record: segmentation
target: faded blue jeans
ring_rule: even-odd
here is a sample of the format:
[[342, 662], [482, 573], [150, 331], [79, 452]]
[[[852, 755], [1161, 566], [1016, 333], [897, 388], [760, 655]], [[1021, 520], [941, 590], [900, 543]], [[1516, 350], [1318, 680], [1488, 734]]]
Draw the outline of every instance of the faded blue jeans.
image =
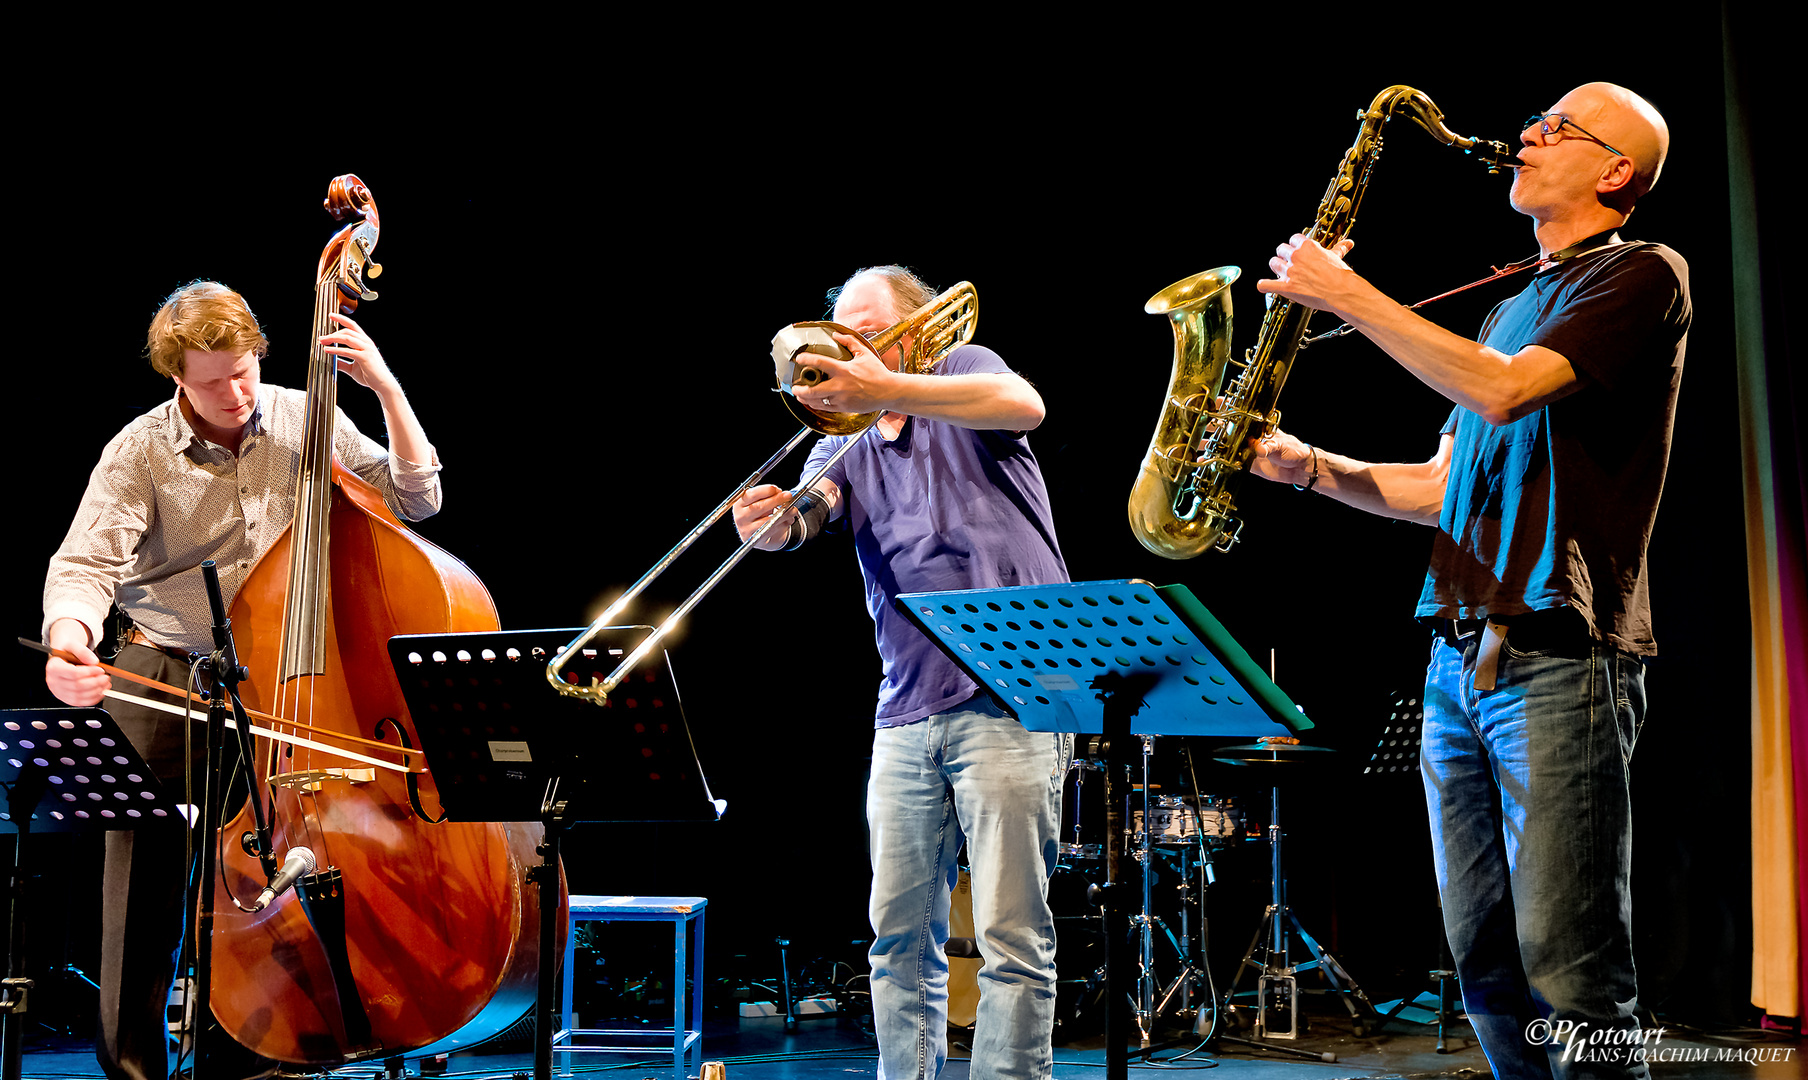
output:
[[948, 965], [944, 947], [949, 934], [950, 889], [958, 874], [956, 858], [964, 837], [970, 861], [974, 926], [983, 963], [970, 1073], [972, 1079], [1049, 1077], [1052, 1067], [1052, 1033], [1056, 996], [1054, 920], [1047, 902], [1047, 885], [1056, 863], [1062, 783], [1071, 751], [1071, 736], [1027, 731], [982, 695], [913, 724], [876, 730], [867, 805], [873, 878], [869, 913], [876, 938], [870, 950], [872, 1001], [879, 1047], [881, 1080], [927, 1080], [939, 1075], [947, 1056]]
[[1497, 1078], [1646, 1077], [1649, 1069], [1634, 1051], [1639, 1035], [1631, 931], [1629, 762], [1645, 709], [1642, 662], [1590, 638], [1577, 615], [1571, 633], [1527, 635], [1537, 647], [1516, 650], [1511, 626], [1501, 649], [1495, 690], [1478, 693], [1473, 683], [1480, 633], [1453, 645], [1441, 637], [1433, 643], [1425, 697], [1422, 760], [1444, 918], [1468, 1014]]

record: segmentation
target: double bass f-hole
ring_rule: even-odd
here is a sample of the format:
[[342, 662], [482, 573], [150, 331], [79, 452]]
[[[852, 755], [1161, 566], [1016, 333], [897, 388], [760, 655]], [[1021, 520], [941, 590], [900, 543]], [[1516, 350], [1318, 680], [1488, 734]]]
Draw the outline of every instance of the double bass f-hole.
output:
[[[416, 776], [410, 773], [407, 779], [407, 785], [410, 804], [417, 817], [431, 824], [439, 824], [448, 818], [443, 809], [437, 817], [430, 815], [424, 810], [420, 797], [420, 787]], [[405, 729], [392, 718], [386, 717], [378, 722], [376, 729], [378, 738], [386, 738], [386, 730], [393, 730], [398, 741], [405, 750], [413, 750], [413, 746]], [[412, 759], [411, 755], [407, 755], [402, 758], [404, 764], [410, 763]]]

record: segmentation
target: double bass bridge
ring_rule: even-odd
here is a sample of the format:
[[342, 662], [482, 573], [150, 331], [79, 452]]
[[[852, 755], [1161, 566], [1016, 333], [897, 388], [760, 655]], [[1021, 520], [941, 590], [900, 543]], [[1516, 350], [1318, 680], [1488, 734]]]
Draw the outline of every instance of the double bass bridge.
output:
[[371, 783], [375, 778], [376, 769], [370, 768], [325, 768], [278, 774], [269, 778], [270, 785], [311, 793], [320, 791], [328, 782], [344, 782], [352, 784]]

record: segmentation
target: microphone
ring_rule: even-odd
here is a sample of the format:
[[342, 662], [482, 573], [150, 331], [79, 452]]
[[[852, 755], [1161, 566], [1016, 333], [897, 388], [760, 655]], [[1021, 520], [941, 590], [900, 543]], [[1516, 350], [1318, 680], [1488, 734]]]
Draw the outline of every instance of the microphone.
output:
[[313, 873], [316, 868], [316, 856], [307, 846], [297, 846], [290, 850], [281, 869], [247, 910], [251, 912], [261, 911], [279, 895], [288, 889], [300, 878]]

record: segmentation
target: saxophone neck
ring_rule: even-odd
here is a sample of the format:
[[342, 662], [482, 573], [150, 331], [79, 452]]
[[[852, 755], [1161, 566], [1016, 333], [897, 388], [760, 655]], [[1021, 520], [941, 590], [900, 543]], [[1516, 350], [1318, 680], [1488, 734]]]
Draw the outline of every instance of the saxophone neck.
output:
[[1444, 122], [1442, 111], [1423, 92], [1409, 86], [1397, 85], [1380, 92], [1362, 118], [1366, 122], [1382, 122], [1393, 113], [1404, 110], [1419, 127], [1443, 144], [1455, 147], [1478, 158], [1491, 174], [1499, 174], [1503, 167], [1508, 167], [1515, 157], [1514, 150], [1504, 142], [1460, 135], [1450, 130]]

